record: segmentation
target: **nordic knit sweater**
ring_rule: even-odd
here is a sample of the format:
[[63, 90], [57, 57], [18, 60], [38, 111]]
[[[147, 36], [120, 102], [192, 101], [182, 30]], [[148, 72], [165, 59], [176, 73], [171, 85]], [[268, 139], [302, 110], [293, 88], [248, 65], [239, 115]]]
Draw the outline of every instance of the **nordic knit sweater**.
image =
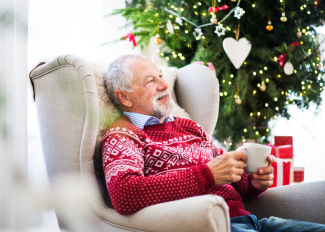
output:
[[131, 124], [130, 120], [125, 116], [121, 116], [105, 133], [102, 144], [102, 158], [105, 177], [108, 190], [112, 203], [116, 211], [123, 215], [131, 214], [145, 207], [156, 204], [200, 195], [213, 194], [223, 197], [229, 207], [230, 217], [236, 217], [251, 214], [244, 209], [242, 198], [256, 198], [264, 192], [255, 189], [252, 185], [248, 174], [244, 173], [240, 182], [216, 186], [211, 172], [206, 163], [215, 157], [224, 154], [222, 150], [216, 146], [200, 125], [191, 120], [179, 118], [172, 122], [146, 126], [142, 130]]

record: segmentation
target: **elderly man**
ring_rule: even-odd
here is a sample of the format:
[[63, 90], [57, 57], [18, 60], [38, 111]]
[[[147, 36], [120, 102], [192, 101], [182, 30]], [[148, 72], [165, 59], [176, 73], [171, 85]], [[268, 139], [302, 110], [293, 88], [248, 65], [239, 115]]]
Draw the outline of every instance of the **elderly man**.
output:
[[[215, 194], [224, 198], [229, 208], [232, 231], [254, 231], [262, 229], [267, 232], [270, 227], [274, 231], [280, 231], [279, 228], [286, 228], [286, 231], [299, 231], [296, 226], [297, 221], [274, 218], [258, 220], [255, 216], [246, 211], [242, 202], [243, 198], [255, 198], [261, 195], [273, 182], [273, 169], [270, 164], [275, 161], [273, 156], [268, 157], [269, 165], [250, 176], [244, 172], [246, 157], [242, 151], [234, 151], [225, 153], [213, 143], [211, 139], [198, 124], [188, 119], [176, 118], [173, 114], [175, 105], [168, 91], [168, 85], [163, 77], [160, 69], [151, 61], [140, 55], [127, 55], [119, 58], [110, 65], [105, 78], [106, 85], [111, 99], [116, 106], [123, 111], [123, 115], [110, 127], [103, 137], [102, 148], [102, 158], [108, 191], [114, 207], [117, 212], [124, 215], [131, 214], [147, 206], [204, 194]], [[300, 222], [299, 226], [307, 226], [314, 231], [325, 231], [325, 227], [312, 223]]]

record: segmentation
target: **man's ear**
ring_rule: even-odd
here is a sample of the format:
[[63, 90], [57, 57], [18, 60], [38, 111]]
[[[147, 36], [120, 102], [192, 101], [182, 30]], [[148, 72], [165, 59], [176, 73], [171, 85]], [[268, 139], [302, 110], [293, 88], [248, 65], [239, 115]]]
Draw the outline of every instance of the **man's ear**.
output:
[[123, 105], [130, 108], [131, 106], [132, 108], [132, 101], [131, 103], [130, 98], [127, 92], [121, 90], [117, 90], [115, 93], [117, 97], [121, 103]]

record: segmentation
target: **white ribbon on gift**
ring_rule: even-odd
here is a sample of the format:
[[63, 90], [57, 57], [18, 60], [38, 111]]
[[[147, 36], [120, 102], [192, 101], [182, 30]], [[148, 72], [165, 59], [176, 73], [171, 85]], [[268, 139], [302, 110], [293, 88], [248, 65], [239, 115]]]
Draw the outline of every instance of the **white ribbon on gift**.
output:
[[291, 164], [293, 160], [291, 159], [287, 159], [275, 158], [275, 162], [277, 163], [277, 181], [276, 186], [283, 186], [283, 163], [286, 162], [291, 162]]

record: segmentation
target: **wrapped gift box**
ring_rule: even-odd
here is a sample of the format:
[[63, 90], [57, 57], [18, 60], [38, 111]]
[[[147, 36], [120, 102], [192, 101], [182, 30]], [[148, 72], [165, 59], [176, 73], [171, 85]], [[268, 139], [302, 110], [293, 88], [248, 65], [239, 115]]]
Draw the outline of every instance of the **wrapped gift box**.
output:
[[289, 145], [293, 145], [293, 140], [292, 136], [274, 136], [274, 145], [276, 146]]
[[275, 136], [274, 139], [274, 144], [270, 143], [267, 145], [272, 147], [271, 154], [278, 158], [285, 159], [293, 159], [293, 141], [292, 136]]
[[287, 185], [291, 184], [290, 183], [290, 172], [292, 160], [290, 159], [284, 159], [276, 158], [275, 162], [271, 164], [274, 170], [273, 175], [274, 173], [274, 177], [273, 184], [270, 188]]
[[294, 182], [300, 182], [304, 181], [304, 167], [293, 167], [294, 178]]

